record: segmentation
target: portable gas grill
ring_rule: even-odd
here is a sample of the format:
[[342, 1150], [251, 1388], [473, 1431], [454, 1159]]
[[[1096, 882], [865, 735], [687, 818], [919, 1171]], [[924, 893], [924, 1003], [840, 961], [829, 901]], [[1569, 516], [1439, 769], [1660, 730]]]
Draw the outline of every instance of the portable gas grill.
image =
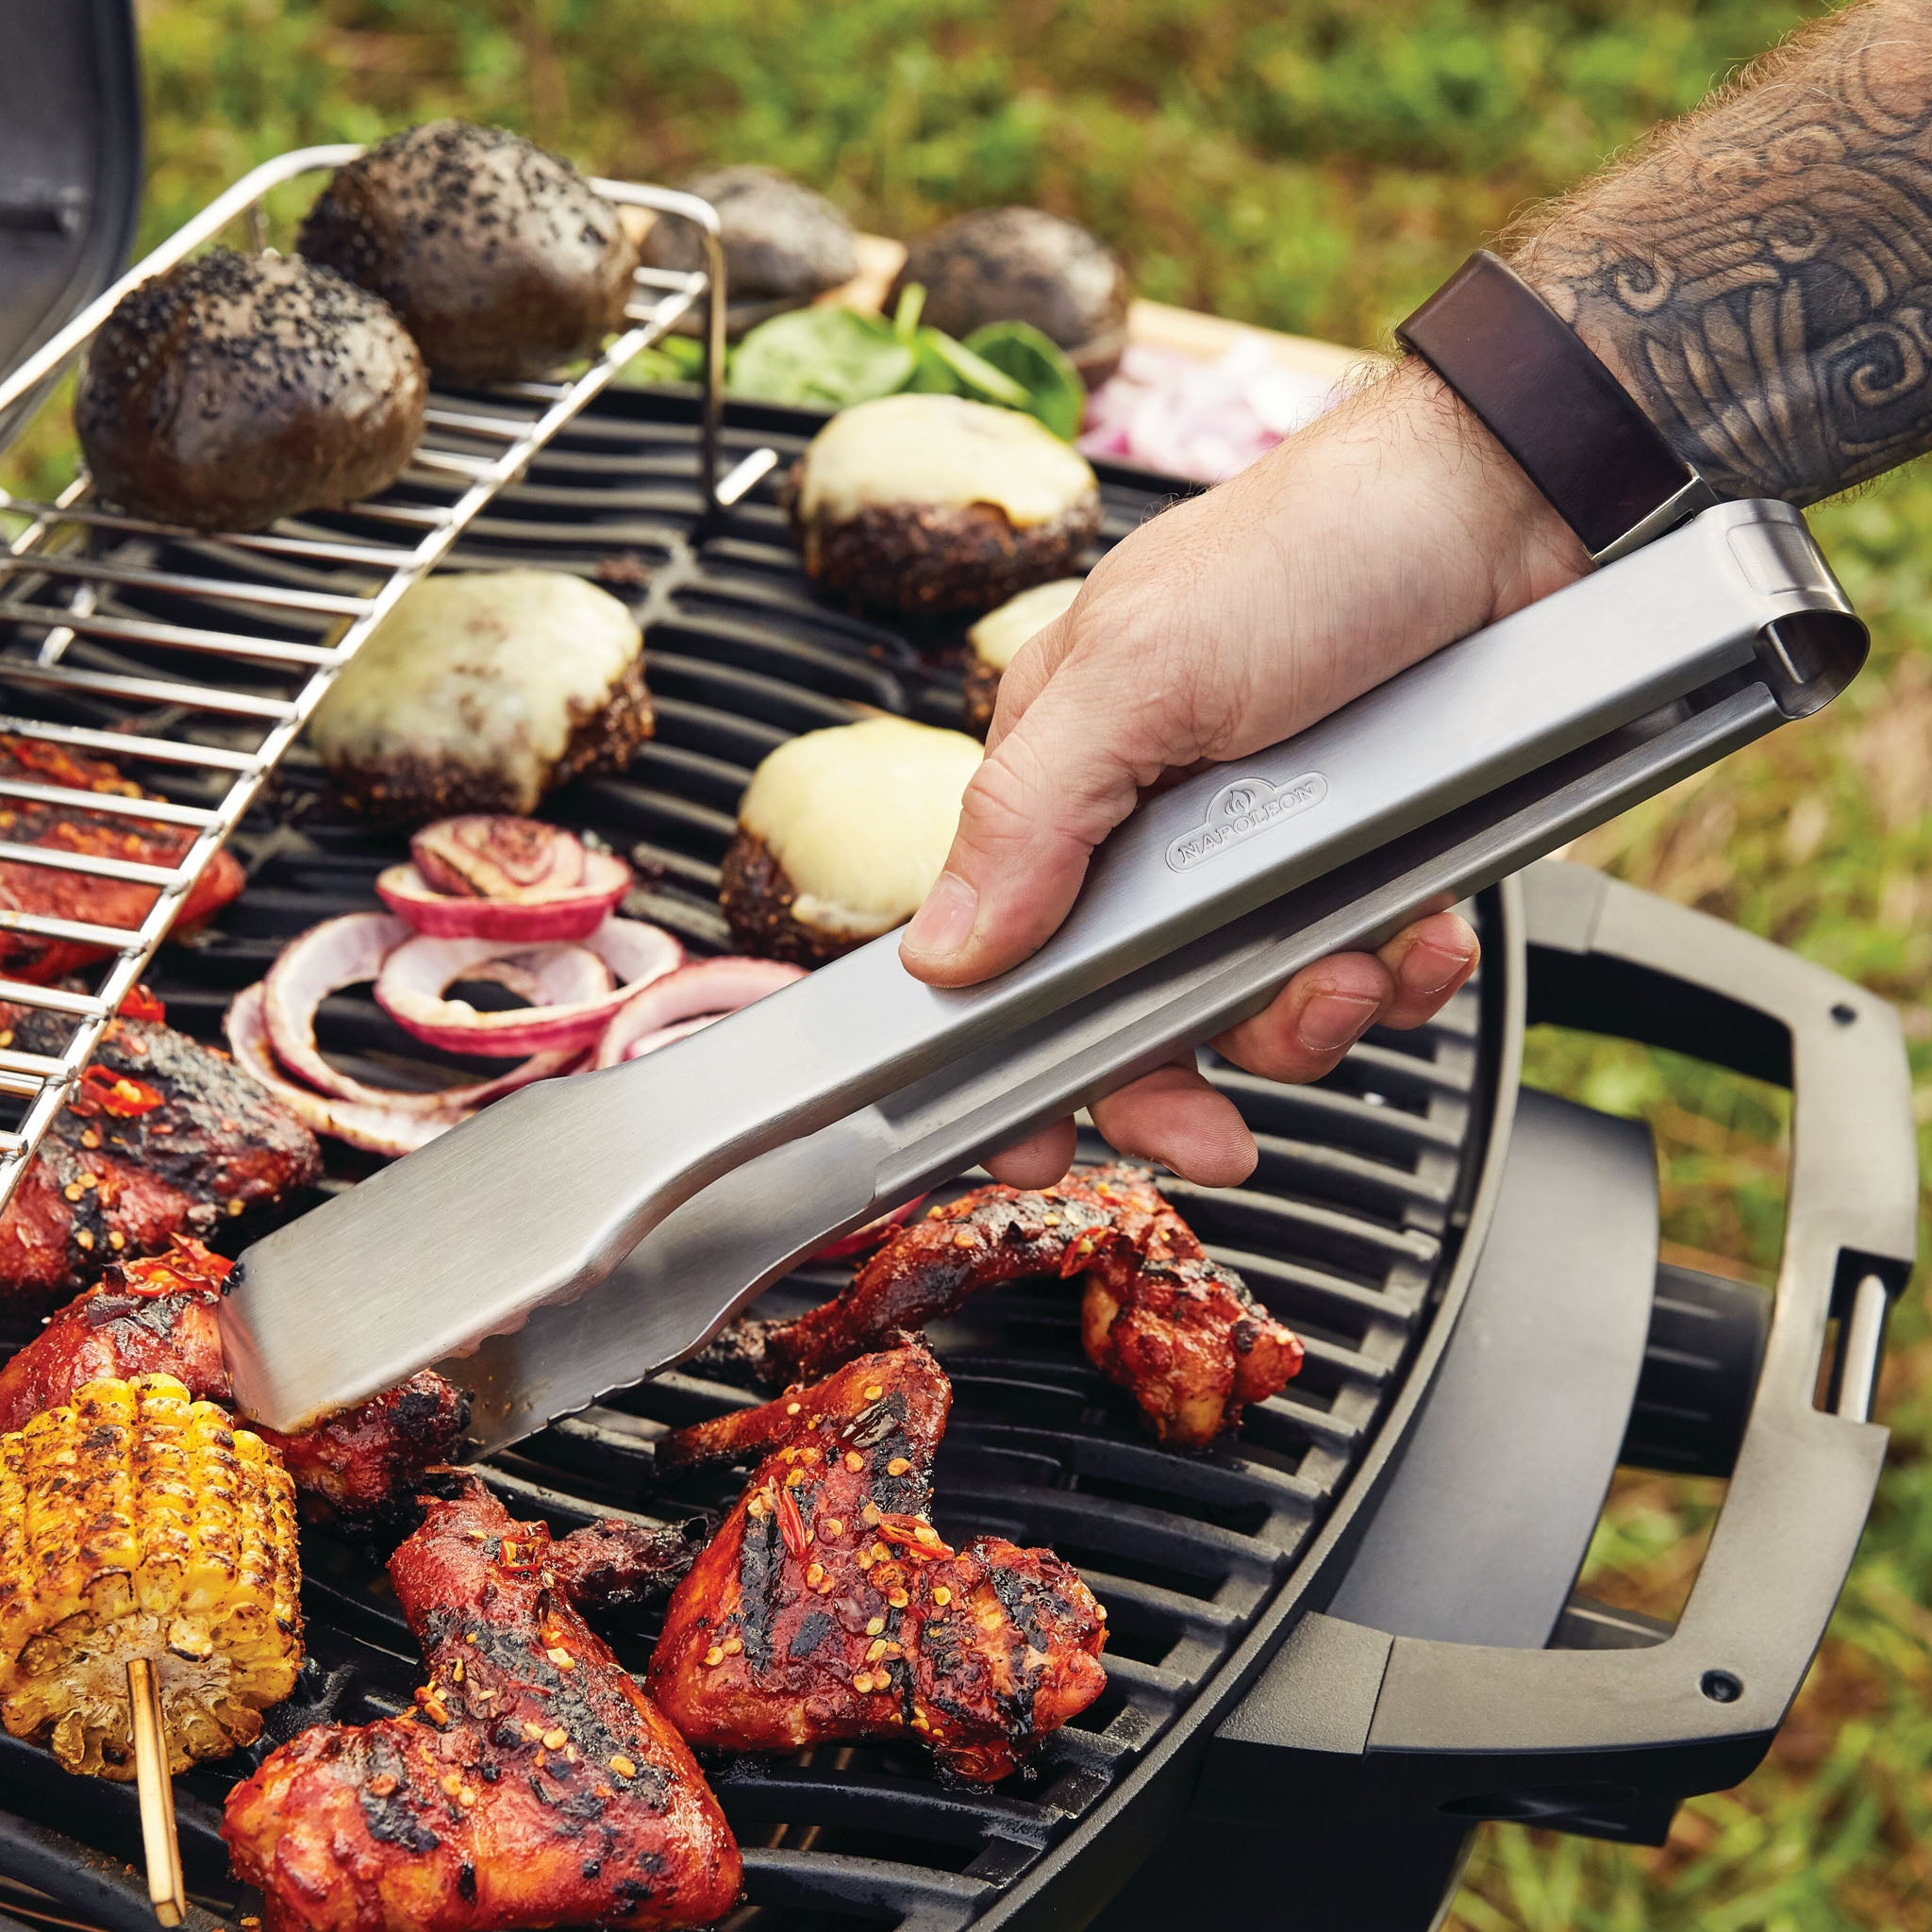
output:
[[[1887, 1308], [1912, 1263], [1917, 1175], [1904, 1059], [1894, 1017], [1870, 995], [1773, 947], [1576, 869], [1547, 865], [1479, 896], [1484, 970], [1430, 1027], [1370, 1037], [1320, 1086], [1294, 1090], [1212, 1069], [1257, 1131], [1262, 1164], [1241, 1191], [1168, 1190], [1203, 1237], [1309, 1345], [1303, 1374], [1207, 1455], [1160, 1451], [1079, 1352], [1075, 1302], [1060, 1285], [987, 1294], [933, 1335], [958, 1397], [935, 1477], [941, 1531], [1048, 1543], [1079, 1566], [1109, 1610], [1107, 1693], [1046, 1744], [1032, 1776], [989, 1790], [941, 1788], [921, 1753], [870, 1745], [717, 1763], [713, 1782], [746, 1851], [749, 1926], [793, 1927], [1189, 1924], [1202, 1907], [1313, 1928], [1426, 1927], [1439, 1917], [1476, 1821], [1511, 1818], [1632, 1842], [1660, 1842], [1677, 1798], [1737, 1782], [1759, 1760], [1803, 1675], [1853, 1557], [1886, 1441], [1868, 1417]], [[73, 507], [46, 518], [3, 594], [7, 728], [119, 750], [133, 776], [216, 821], [277, 705], [312, 674], [391, 565], [510, 443], [520, 454], [448, 536], [447, 568], [535, 564], [592, 574], [641, 613], [658, 733], [624, 777], [577, 782], [545, 809], [636, 860], [641, 883], [624, 908], [718, 951], [717, 867], [750, 769], [785, 736], [874, 709], [957, 723], [959, 681], [941, 638], [913, 639], [822, 606], [803, 580], [768, 478], [731, 503], [707, 502], [706, 479], [796, 454], [815, 419], [734, 405], [718, 427], [693, 396], [574, 384], [438, 398], [433, 460], [378, 507], [306, 519], [269, 542], [182, 538]], [[1656, 1161], [1643, 1129], [1519, 1086], [1524, 1026], [1546, 1020], [1681, 1050], [1793, 1091], [1787, 1238], [1775, 1292], [1659, 1265]], [[298, 930], [375, 902], [373, 878], [399, 848], [335, 812], [296, 741], [231, 832], [249, 889], [197, 942], [165, 948], [150, 975], [176, 1024], [218, 1040], [223, 1008]], [[0, 1920], [145, 1930], [133, 1790], [66, 1777], [42, 1752], [0, 1739]], [[679, 1372], [625, 1392], [491, 1460], [483, 1472], [513, 1509], [566, 1528], [611, 1512], [669, 1521], [728, 1500], [725, 1479], [655, 1480], [652, 1445], [667, 1429], [746, 1399], [746, 1391]], [[316, 1529], [304, 1533], [310, 1670], [271, 1734], [405, 1708], [420, 1666], [370, 1552]], [[1587, 1601], [1574, 1586], [1618, 1464], [1730, 1477], [1698, 1583], [1675, 1626]], [[184, 1855], [202, 1928], [254, 1907], [229, 1881], [215, 1825], [239, 1758], [177, 1779]], [[358, 996], [324, 1008], [323, 1043], [367, 1076], [394, 1084], [444, 1068]], [[1179, 486], [1105, 470], [1106, 542], [1115, 541]], [[132, 175], [68, 225], [0, 237], [76, 253], [131, 192]], [[771, 1291], [760, 1312], [788, 1312], [833, 1291], [836, 1271], [805, 1269]], [[332, 1147], [330, 1187], [352, 1186], [368, 1163]], [[654, 1629], [648, 1619], [617, 1639], [640, 1669]]]

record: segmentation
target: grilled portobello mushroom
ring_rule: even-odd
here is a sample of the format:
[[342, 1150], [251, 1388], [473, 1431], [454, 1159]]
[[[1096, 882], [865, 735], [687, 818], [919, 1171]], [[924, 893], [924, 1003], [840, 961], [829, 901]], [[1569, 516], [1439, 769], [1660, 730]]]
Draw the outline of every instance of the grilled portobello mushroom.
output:
[[956, 829], [964, 791], [982, 758], [982, 747], [968, 735], [883, 716], [804, 734], [779, 746], [760, 762], [740, 803], [738, 830], [722, 867], [721, 907], [742, 949], [811, 968], [852, 950], [908, 921], [940, 874]]
[[1095, 476], [1084, 458], [1028, 415], [944, 394], [912, 393], [883, 397], [845, 408], [820, 432], [795, 465], [787, 491], [808, 574], [835, 594], [910, 618], [985, 610], [1035, 584], [1064, 575], [1100, 528], [1101, 508]]
[[[764, 313], [805, 301], [853, 279], [858, 270], [854, 229], [843, 214], [824, 197], [776, 171], [755, 165], [734, 165], [702, 173], [682, 183], [684, 190], [710, 203], [719, 214], [726, 266], [726, 287], [732, 309], [756, 308]], [[694, 225], [675, 215], [658, 217], [644, 239], [643, 255], [649, 266], [689, 274], [704, 267], [702, 242]]]
[[74, 422], [99, 493], [128, 513], [204, 529], [257, 530], [283, 516], [370, 496], [386, 487], [407, 465], [422, 432], [427, 386], [423, 360], [408, 332], [383, 301], [327, 269], [295, 258], [217, 249], [141, 284], [119, 303], [93, 339], [76, 397]]
[[528, 815], [550, 789], [587, 770], [620, 771], [654, 729], [640, 625], [628, 607], [608, 592], [568, 573], [523, 568], [433, 576], [411, 589], [362, 646], [317, 708], [308, 737], [344, 804], [378, 823], [409, 826], [465, 813]]
[[906, 287], [916, 282], [926, 291], [922, 320], [961, 339], [991, 322], [1018, 320], [1041, 329], [1066, 352], [1090, 388], [1114, 373], [1124, 348], [1130, 290], [1124, 267], [1102, 242], [1078, 225], [1038, 208], [1012, 207], [978, 210], [958, 217], [912, 244], [885, 306], [890, 314]]
[[466, 384], [535, 377], [595, 349], [622, 323], [639, 254], [614, 206], [596, 193], [568, 162], [505, 130], [444, 119], [387, 138], [338, 171], [305, 219], [298, 242], [303, 253], [379, 295], [397, 310], [436, 374]]

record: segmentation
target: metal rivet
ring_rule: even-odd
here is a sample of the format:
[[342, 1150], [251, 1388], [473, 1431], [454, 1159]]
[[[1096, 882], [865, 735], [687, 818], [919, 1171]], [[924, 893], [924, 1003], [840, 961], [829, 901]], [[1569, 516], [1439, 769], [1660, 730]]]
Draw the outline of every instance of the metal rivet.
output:
[[1707, 1699], [1720, 1704], [1733, 1703], [1742, 1696], [1744, 1688], [1740, 1679], [1730, 1672], [1723, 1670], [1711, 1670], [1705, 1673], [1700, 1680], [1700, 1690]]

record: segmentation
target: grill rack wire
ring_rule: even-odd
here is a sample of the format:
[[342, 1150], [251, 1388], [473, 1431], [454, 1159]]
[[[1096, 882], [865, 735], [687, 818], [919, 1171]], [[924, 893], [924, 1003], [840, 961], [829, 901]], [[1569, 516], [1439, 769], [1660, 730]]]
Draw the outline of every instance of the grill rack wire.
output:
[[[0, 653], [0, 732], [64, 748], [227, 779], [219, 795], [191, 803], [129, 799], [70, 787], [0, 777], [0, 798], [193, 831], [193, 841], [174, 867], [0, 840], [0, 860], [155, 889], [154, 901], [136, 927], [79, 922], [0, 907], [0, 930], [101, 948], [107, 957], [88, 992], [0, 977], [0, 1000], [63, 1014], [75, 1023], [58, 1058], [0, 1047], [0, 1104], [16, 1103], [0, 1133], [0, 1210], [4, 1208], [92, 1055], [109, 1017], [142, 977], [179, 908], [254, 803], [342, 667], [408, 588], [443, 560], [480, 514], [627, 364], [705, 301], [697, 457], [700, 501], [708, 517], [738, 499], [771, 464], [763, 451], [719, 477], [726, 288], [718, 214], [701, 198], [665, 188], [596, 178], [590, 184], [612, 203], [692, 221], [704, 244], [705, 267], [688, 274], [639, 267], [624, 329], [583, 371], [563, 380], [510, 383], [453, 394], [432, 389], [423, 439], [401, 478], [374, 500], [278, 521], [267, 533], [205, 535], [98, 508], [84, 469], [50, 503], [0, 494], [0, 508], [28, 519], [0, 557], [0, 620], [13, 639]], [[76, 358], [125, 294], [241, 222], [252, 248], [268, 246], [270, 195], [303, 175], [341, 167], [363, 151], [347, 142], [292, 150], [254, 169], [177, 230], [0, 382], [0, 414], [48, 388]], [[40, 719], [21, 708], [21, 689], [158, 706], [222, 720], [224, 743], [207, 735], [108, 732]], [[249, 613], [248, 627], [231, 632], [101, 613], [102, 592], [120, 589], [201, 594]], [[222, 569], [204, 581], [90, 555], [97, 544], [145, 537], [199, 545]], [[77, 635], [159, 658], [158, 676], [101, 672], [63, 661]], [[341, 569], [366, 579], [356, 594], [275, 580], [283, 565]], [[277, 618], [326, 622], [325, 641], [275, 635]], [[218, 674], [194, 675], [179, 660]]]

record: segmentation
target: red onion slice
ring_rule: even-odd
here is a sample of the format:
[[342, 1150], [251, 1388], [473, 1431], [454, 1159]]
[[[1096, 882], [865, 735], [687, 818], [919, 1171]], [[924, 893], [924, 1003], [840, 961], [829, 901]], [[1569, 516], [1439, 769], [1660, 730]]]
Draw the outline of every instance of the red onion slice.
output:
[[708, 1013], [666, 1026], [634, 1040], [623, 1058], [626, 1060], [639, 1058], [708, 1026], [728, 1016], [723, 1013]]
[[238, 1066], [268, 1091], [310, 1129], [378, 1155], [398, 1157], [410, 1153], [471, 1115], [472, 1108], [432, 1114], [411, 1113], [391, 1107], [320, 1095], [286, 1077], [274, 1058], [265, 1014], [265, 986], [258, 983], [236, 995], [225, 1019], [225, 1031]]
[[423, 1092], [374, 1088], [334, 1068], [317, 1048], [313, 1023], [322, 1001], [344, 986], [376, 980], [387, 957], [413, 935], [401, 920], [362, 912], [326, 921], [292, 941], [273, 964], [262, 985], [262, 1016], [273, 1055], [284, 1070], [329, 1097], [401, 1116], [446, 1115], [472, 1111], [513, 1090], [561, 1072], [578, 1057], [575, 1049], [537, 1054], [515, 1070], [489, 1081]]
[[481, 1011], [443, 996], [447, 986], [503, 958], [508, 948], [503, 941], [419, 937], [408, 940], [388, 956], [375, 983], [375, 999], [401, 1026], [426, 1043], [453, 1051], [504, 1058], [588, 1047], [600, 1037], [614, 1012], [641, 989], [671, 974], [683, 960], [682, 947], [672, 935], [647, 923], [613, 918], [608, 918], [582, 944], [549, 944], [518, 954], [519, 964], [538, 974], [539, 994], [528, 1007], [504, 1011]]
[[632, 873], [626, 861], [609, 853], [588, 851], [581, 881], [564, 893], [541, 899], [496, 899], [442, 892], [430, 885], [414, 863], [388, 867], [376, 879], [375, 891], [391, 911], [418, 933], [440, 938], [475, 938], [529, 944], [585, 939], [610, 915], [631, 887]]
[[541, 900], [572, 892], [583, 881], [589, 851], [574, 834], [547, 823], [517, 816], [472, 814], [436, 822], [419, 830], [411, 840], [411, 855], [419, 874], [431, 890], [446, 894], [503, 901]]
[[668, 1044], [805, 976], [802, 968], [772, 960], [728, 956], [687, 963], [631, 995], [610, 1020], [592, 1062], [596, 1068], [610, 1067]]
[[923, 1194], [851, 1231], [817, 1252], [810, 1258], [814, 1261], [824, 1261], [847, 1257], [877, 1246], [894, 1230], [911, 1218], [927, 1197]]

